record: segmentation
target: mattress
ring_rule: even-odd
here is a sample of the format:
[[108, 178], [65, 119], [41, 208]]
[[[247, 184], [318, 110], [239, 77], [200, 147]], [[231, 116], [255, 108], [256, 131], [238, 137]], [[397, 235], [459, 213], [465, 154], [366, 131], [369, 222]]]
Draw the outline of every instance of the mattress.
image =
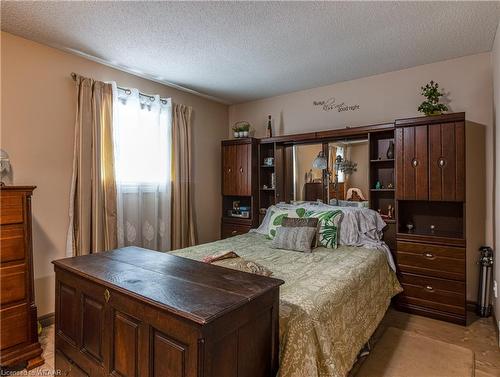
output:
[[[356, 360], [358, 352], [369, 339], [382, 319], [390, 303], [390, 299], [402, 289], [394, 273], [389, 267], [383, 248], [371, 249], [363, 247], [341, 246], [336, 249], [317, 248], [310, 254], [270, 248], [271, 241], [261, 234], [255, 233], [247, 234], [171, 252], [173, 254], [197, 260], [201, 260], [205, 256], [225, 251], [234, 251], [243, 258], [259, 263], [273, 272], [273, 277], [283, 279], [285, 283], [280, 290], [280, 377], [340, 377], [346, 376]], [[224, 261], [218, 264], [224, 266]]]

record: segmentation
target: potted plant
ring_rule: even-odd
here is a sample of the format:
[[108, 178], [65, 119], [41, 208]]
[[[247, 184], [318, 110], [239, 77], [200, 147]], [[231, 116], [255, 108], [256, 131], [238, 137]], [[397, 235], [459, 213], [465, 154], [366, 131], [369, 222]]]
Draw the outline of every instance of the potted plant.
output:
[[244, 137], [248, 137], [249, 135], [250, 125], [248, 122], [244, 121], [240, 121], [240, 122], [235, 123], [233, 127], [234, 137], [239, 138]]
[[243, 137], [247, 137], [249, 136], [250, 124], [247, 122], [246, 122], [240, 126], [240, 134], [241, 132], [243, 133]]
[[240, 128], [236, 123], [232, 128], [234, 137], [237, 138], [239, 137], [239, 132]]
[[423, 102], [418, 108], [418, 111], [423, 112], [426, 116], [435, 115], [439, 115], [448, 110], [447, 106], [445, 104], [439, 103], [439, 97], [443, 96], [444, 94], [438, 90], [439, 86], [438, 83], [431, 80], [427, 85], [421, 87], [422, 92], [421, 93], [427, 100]]

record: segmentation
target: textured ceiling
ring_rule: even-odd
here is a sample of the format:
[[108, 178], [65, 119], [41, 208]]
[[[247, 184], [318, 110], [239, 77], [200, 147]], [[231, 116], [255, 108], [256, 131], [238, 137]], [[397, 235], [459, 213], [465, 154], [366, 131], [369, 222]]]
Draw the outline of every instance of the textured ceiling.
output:
[[102, 60], [112, 65], [168, 83], [174, 84], [221, 99], [228, 103], [237, 103], [438, 61], [491, 50], [500, 14], [500, 2], [197, 2], [23, 2], [1, 1], [1, 24], [2, 30], [59, 48], [76, 51]]

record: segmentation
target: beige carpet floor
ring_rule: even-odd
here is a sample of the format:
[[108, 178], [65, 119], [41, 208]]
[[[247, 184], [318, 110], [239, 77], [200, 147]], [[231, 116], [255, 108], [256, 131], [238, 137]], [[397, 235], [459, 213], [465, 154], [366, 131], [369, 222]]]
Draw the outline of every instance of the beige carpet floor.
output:
[[469, 349], [407, 331], [396, 328], [388, 327], [384, 333], [371, 354], [363, 363], [356, 377], [474, 377], [474, 353]]

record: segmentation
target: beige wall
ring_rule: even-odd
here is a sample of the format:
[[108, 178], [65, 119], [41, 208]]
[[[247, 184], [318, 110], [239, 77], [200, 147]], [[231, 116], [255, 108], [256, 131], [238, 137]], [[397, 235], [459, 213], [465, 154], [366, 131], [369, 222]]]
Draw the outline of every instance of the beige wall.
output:
[[[500, 127], [500, 24], [498, 25], [492, 55], [492, 60], [494, 83], [494, 100], [493, 104], [494, 110], [495, 136], [495, 211], [495, 232], [494, 236], [496, 254], [494, 275], [498, 285], [499, 295], [500, 293], [500, 130], [497, 128]], [[495, 311], [498, 322], [499, 329], [500, 331], [500, 297], [497, 297], [495, 301]]]
[[64, 256], [68, 221], [68, 209], [73, 147], [75, 106], [74, 83], [70, 77], [71, 71], [103, 81], [115, 81], [121, 86], [138, 88], [144, 92], [173, 98], [174, 102], [190, 105], [194, 108], [193, 131], [193, 170], [195, 211], [199, 243], [217, 239], [219, 235], [220, 197], [220, 140], [227, 136], [228, 111], [227, 106], [119, 71], [108, 67], [43, 45], [2, 32], [1, 37], [1, 146], [10, 154], [14, 183], [36, 185], [33, 200], [33, 229], [36, 301], [40, 316], [53, 311], [54, 276], [51, 261]]
[[[267, 116], [272, 114], [276, 134], [287, 134], [339, 128], [384, 122], [391, 122], [395, 119], [405, 117], [418, 116], [417, 107], [422, 100], [419, 87], [431, 80], [437, 80], [448, 96], [450, 110], [455, 112], [464, 111], [469, 122], [467, 128], [467, 197], [468, 283], [467, 296], [469, 300], [476, 300], [478, 268], [476, 264], [478, 247], [483, 244], [493, 244], [493, 162], [492, 69], [490, 52], [465, 57], [359, 79], [292, 93], [252, 102], [230, 106], [228, 130], [231, 125], [240, 120], [249, 121], [256, 130], [256, 136], [264, 136]], [[325, 100], [332, 97], [336, 98], [336, 104], [359, 105], [359, 111], [325, 111], [313, 105], [313, 101]]]

